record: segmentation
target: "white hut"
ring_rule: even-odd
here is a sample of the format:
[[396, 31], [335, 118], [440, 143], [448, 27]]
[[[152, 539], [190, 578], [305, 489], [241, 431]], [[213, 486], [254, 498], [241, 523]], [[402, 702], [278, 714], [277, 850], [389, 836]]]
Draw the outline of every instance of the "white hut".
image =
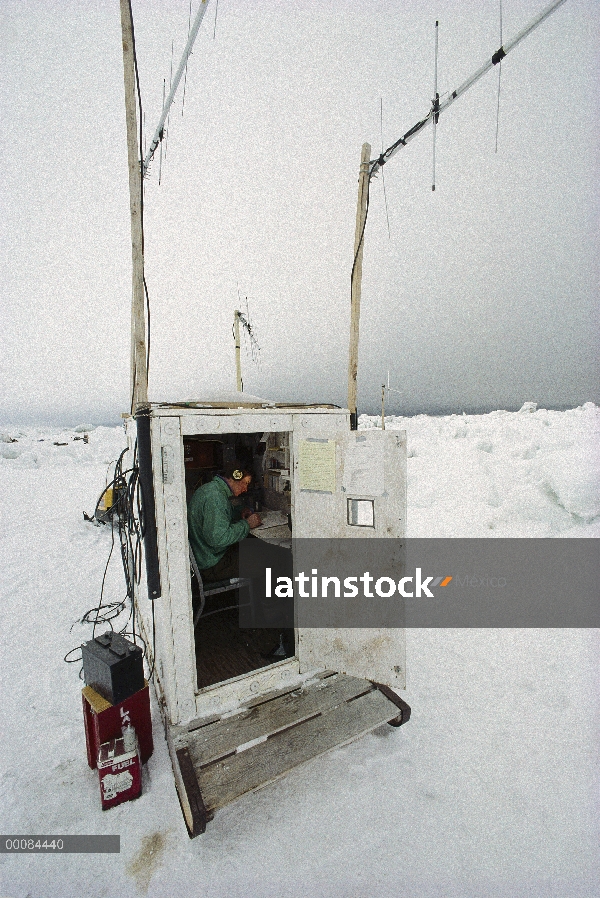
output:
[[[131, 446], [137, 435], [140, 472], [146, 508], [145, 548], [149, 599], [143, 594], [137, 601], [138, 617], [154, 663], [155, 680], [181, 803], [190, 835], [203, 832], [214, 811], [249, 791], [262, 786], [321, 753], [351, 741], [387, 721], [399, 725], [407, 720], [411, 710], [396, 693], [405, 687], [405, 641], [403, 629], [295, 629], [294, 657], [265, 658], [265, 632], [240, 630], [236, 605], [241, 591], [214, 596], [215, 612], [198, 614], [199, 600], [193, 593], [188, 541], [186, 503], [196, 486], [213, 476], [228, 459], [242, 455], [255, 471], [264, 526], [254, 535], [290, 546], [293, 538], [404, 538], [406, 527], [406, 433], [380, 430], [350, 431], [349, 411], [327, 405], [277, 404], [242, 394], [220, 400], [145, 406], [128, 424]], [[156, 534], [152, 528], [150, 486], [153, 492]]]

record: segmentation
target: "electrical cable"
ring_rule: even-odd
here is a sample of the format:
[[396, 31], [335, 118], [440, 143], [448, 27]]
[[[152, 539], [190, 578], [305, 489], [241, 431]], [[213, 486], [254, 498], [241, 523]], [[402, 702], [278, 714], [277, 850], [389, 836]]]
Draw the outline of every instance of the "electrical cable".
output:
[[351, 273], [351, 285], [354, 278], [354, 273], [361, 247], [363, 243], [365, 230], [368, 216], [370, 189], [370, 177], [366, 179], [366, 200], [365, 213], [362, 228], [354, 258]]
[[[135, 645], [141, 642], [150, 671], [149, 678], [154, 674], [155, 640], [156, 635], [154, 613], [152, 607], [152, 662], [151, 666], [146, 642], [139, 632], [136, 620], [136, 590], [141, 580], [143, 527], [143, 510], [141, 499], [136, 442], [132, 467], [123, 471], [123, 460], [128, 449], [124, 450], [116, 461], [112, 479], [102, 492], [97, 501], [93, 518], [83, 514], [86, 519], [100, 525], [105, 525], [110, 515], [111, 544], [102, 579], [99, 604], [84, 613], [77, 623], [92, 625], [92, 640], [99, 624], [108, 624], [111, 630], [132, 638]], [[106, 602], [104, 595], [108, 571], [118, 537], [125, 584], [125, 595], [120, 601]], [[81, 662], [81, 651], [78, 645], [63, 656], [66, 663]], [[100, 507], [107, 494], [112, 488], [114, 500], [110, 507], [100, 514]], [[127, 618], [117, 629], [113, 624], [128, 608]]]
[[146, 375], [149, 376], [150, 352], [151, 339], [150, 316], [150, 303], [148, 289], [144, 273], [143, 280], [146, 301], [147, 323], [146, 321], [147, 339], [146, 364]]

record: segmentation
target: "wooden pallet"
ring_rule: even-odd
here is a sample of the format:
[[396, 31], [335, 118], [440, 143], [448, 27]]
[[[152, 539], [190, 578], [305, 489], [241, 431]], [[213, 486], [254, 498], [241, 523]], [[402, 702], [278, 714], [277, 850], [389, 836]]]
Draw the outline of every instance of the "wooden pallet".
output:
[[234, 716], [192, 722], [187, 727], [171, 728], [169, 742], [179, 796], [190, 836], [201, 834], [216, 810], [284, 775], [292, 769], [334, 748], [351, 742], [384, 723], [400, 726], [410, 717], [410, 707], [386, 687], [349, 676], [327, 672], [318, 675], [309, 684], [295, 689], [262, 696]]

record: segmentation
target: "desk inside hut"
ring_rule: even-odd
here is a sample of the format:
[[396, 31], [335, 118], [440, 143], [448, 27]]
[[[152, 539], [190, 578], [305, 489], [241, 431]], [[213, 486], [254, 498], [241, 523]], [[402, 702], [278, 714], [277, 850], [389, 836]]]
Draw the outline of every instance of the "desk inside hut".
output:
[[288, 517], [284, 512], [278, 511], [262, 511], [260, 515], [263, 523], [259, 527], [252, 530], [252, 534], [266, 542], [286, 548], [291, 548], [292, 533], [288, 521]]

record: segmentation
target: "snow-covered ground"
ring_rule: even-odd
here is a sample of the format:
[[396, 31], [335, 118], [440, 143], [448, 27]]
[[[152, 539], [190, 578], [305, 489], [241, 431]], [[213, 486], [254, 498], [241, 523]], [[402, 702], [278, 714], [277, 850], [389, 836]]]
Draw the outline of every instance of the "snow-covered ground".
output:
[[[92, 513], [109, 468], [125, 442], [120, 428], [81, 428], [74, 430], [0, 428], [0, 653], [3, 689], [0, 716], [0, 831], [5, 834], [121, 834], [120, 855], [0, 856], [0, 895], [6, 898], [49, 896], [345, 896], [516, 896], [586, 898], [600, 894], [598, 852], [598, 633], [590, 630], [410, 630], [407, 637], [408, 699], [414, 712], [408, 725], [398, 730], [387, 727], [317, 760], [219, 812], [204, 835], [190, 842], [179, 808], [157, 710], [153, 705], [155, 751], [145, 770], [142, 798], [102, 813], [96, 775], [86, 763], [78, 666], [62, 663], [65, 652], [90, 637], [90, 628], [77, 623], [83, 612], [97, 604], [111, 533], [84, 521], [82, 511]], [[564, 413], [542, 410], [472, 416], [388, 418], [385, 425], [408, 431], [409, 536], [600, 537], [600, 409], [590, 403]], [[109, 569], [104, 595], [109, 600], [123, 597], [118, 560]], [[378, 419], [362, 415], [361, 427], [379, 426]]]
[[[419, 416], [411, 418], [386, 417], [386, 428], [406, 429], [408, 440], [408, 536], [413, 537], [600, 537], [600, 410], [593, 404], [563, 412], [535, 408], [534, 403], [525, 403], [519, 413], [499, 411], [484, 415]], [[359, 423], [364, 427], [380, 426], [380, 418], [362, 416]]]

